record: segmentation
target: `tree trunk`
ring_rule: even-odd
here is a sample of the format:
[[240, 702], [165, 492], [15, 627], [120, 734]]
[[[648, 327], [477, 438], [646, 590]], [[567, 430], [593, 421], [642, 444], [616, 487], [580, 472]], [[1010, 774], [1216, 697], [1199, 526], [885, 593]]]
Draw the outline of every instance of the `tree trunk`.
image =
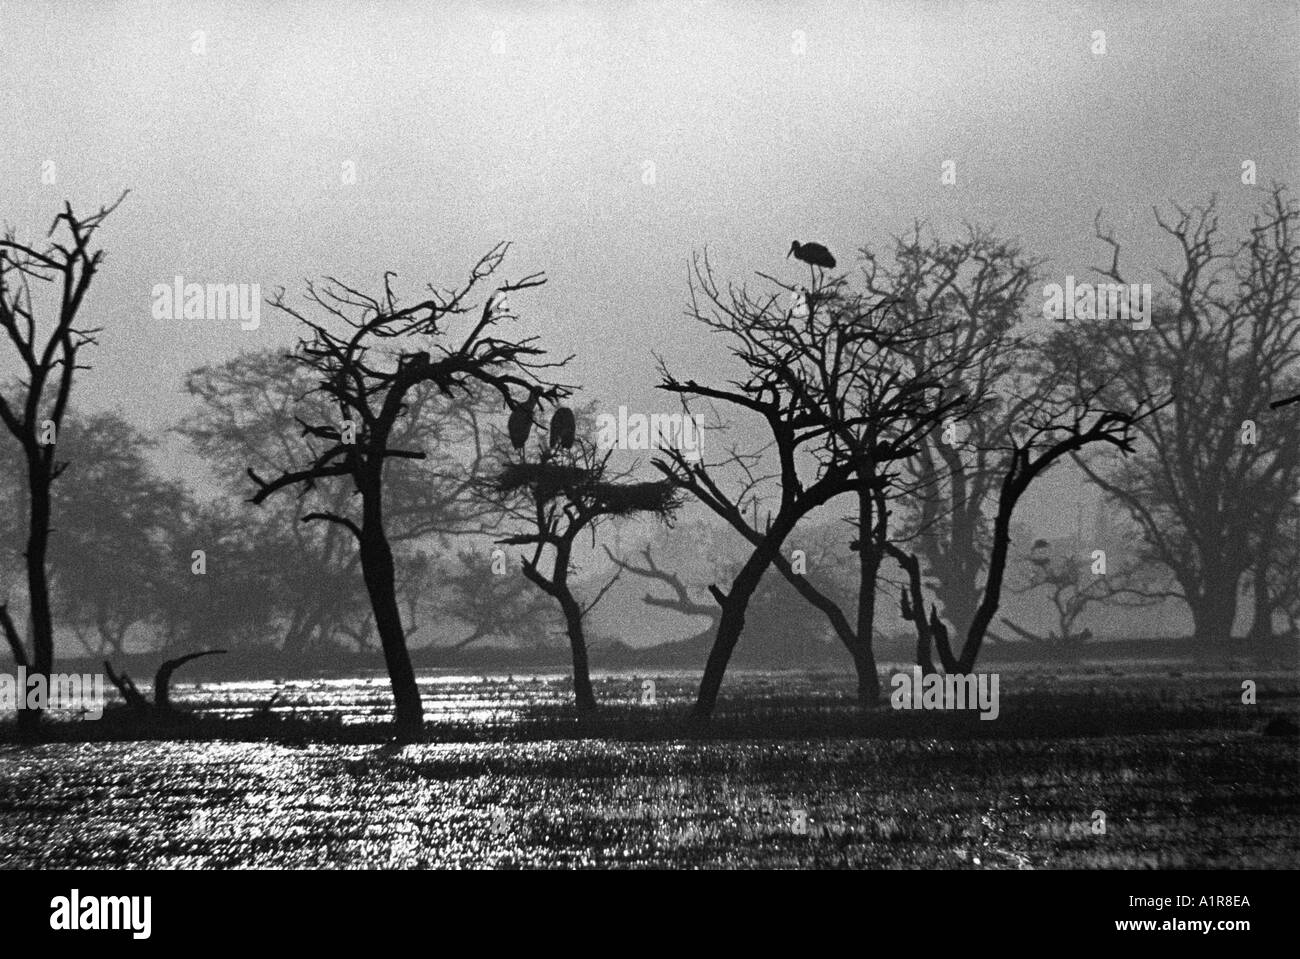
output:
[[733, 582], [730, 590], [721, 604], [722, 611], [716, 636], [708, 658], [692, 716], [696, 723], [707, 723], [714, 710], [728, 663], [743, 630], [748, 604], [770, 562], [762, 549], [754, 551]]
[[[50, 514], [50, 480], [48, 474], [39, 461], [31, 460], [28, 467], [30, 498], [29, 527], [26, 560], [29, 600], [29, 619], [32, 647], [31, 669], [28, 677], [39, 675], [45, 677], [47, 690], [53, 665], [53, 630], [48, 583], [47, 560]], [[18, 716], [19, 731], [24, 735], [35, 735], [39, 729], [42, 711], [38, 709], [21, 709]], [[20, 690], [18, 695], [26, 697], [26, 690]]]
[[404, 741], [416, 741], [421, 737], [423, 726], [423, 707], [406, 643], [396, 596], [395, 568], [392, 553], [382, 526], [382, 512], [376, 496], [366, 495], [364, 505], [365, 519], [360, 540], [360, 553], [364, 577], [391, 684], [395, 707], [395, 722], [398, 738]]
[[1201, 588], [1190, 603], [1194, 626], [1194, 644], [1203, 651], [1224, 647], [1231, 637], [1231, 629], [1236, 617], [1237, 601], [1237, 585], [1239, 577], [1210, 568], [1205, 574]]
[[876, 587], [883, 552], [878, 543], [878, 535], [882, 530], [873, 528], [873, 511], [869, 491], [859, 490], [859, 582], [856, 639], [854, 650], [854, 664], [857, 677], [857, 694], [859, 706], [870, 707], [878, 704], [880, 691], [873, 648]]
[[972, 672], [986, 633], [1000, 604], [1000, 596], [1010, 544], [1010, 526], [1015, 507], [1020, 495], [1027, 486], [1027, 481], [1018, 483], [1012, 473], [1005, 482], [999, 496], [998, 511], [994, 519], [993, 538], [983, 596], [971, 622], [955, 672], [965, 675]]
[[580, 717], [591, 715], [597, 710], [597, 706], [590, 677], [589, 662], [583, 629], [581, 608], [564, 583], [558, 586], [560, 593], [559, 600], [564, 615], [571, 648], [576, 709]]
[[1268, 592], [1267, 577], [1270, 549], [1262, 545], [1253, 569], [1253, 619], [1248, 638], [1254, 644], [1265, 645], [1273, 638], [1273, 606]]
[[590, 678], [589, 662], [582, 623], [583, 611], [568, 586], [568, 579], [572, 542], [580, 530], [579, 526], [573, 525], [565, 536], [554, 542], [555, 558], [550, 579], [544, 576], [534, 563], [524, 562], [522, 569], [525, 578], [559, 603], [564, 617], [571, 648], [576, 709], [580, 717], [590, 715], [596, 711], [597, 706]]

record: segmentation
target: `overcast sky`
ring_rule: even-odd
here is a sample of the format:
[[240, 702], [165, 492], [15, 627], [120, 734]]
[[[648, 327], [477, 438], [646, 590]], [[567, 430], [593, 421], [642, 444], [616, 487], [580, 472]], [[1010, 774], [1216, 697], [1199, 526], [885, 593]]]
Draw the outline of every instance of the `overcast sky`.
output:
[[[516, 307], [552, 350], [579, 354], [572, 374], [604, 408], [661, 409], [650, 351], [657, 348], [684, 375], [708, 374], [718, 355], [682, 315], [688, 256], [707, 243], [725, 275], [800, 270], [783, 256], [792, 239], [823, 241], [847, 264], [857, 246], [880, 243], [921, 216], [945, 232], [967, 219], [1019, 237], [1060, 276], [1101, 261], [1091, 224], [1099, 207], [1131, 247], [1135, 273], [1157, 260], [1151, 204], [1200, 201], [1217, 192], [1228, 211], [1246, 211], [1260, 198], [1240, 181], [1242, 160], [1256, 161], [1259, 181], [1296, 184], [1300, 19], [1295, 3], [734, 3], [695, 0], [670, 3], [0, 3], [0, 218], [22, 231], [43, 229], [65, 197], [87, 209], [130, 187], [133, 193], [100, 235], [110, 255], [88, 305], [106, 331], [76, 397], [81, 407], [119, 407], [146, 428], [171, 424], [185, 407], [179, 384], [184, 370], [246, 349], [291, 342], [293, 327], [265, 310], [259, 331], [240, 331], [239, 324], [152, 319], [150, 289], [181, 274], [189, 282], [260, 283], [264, 293], [326, 273], [372, 287], [390, 269], [408, 291], [455, 282], [496, 239], [514, 240], [510, 274], [546, 270], [551, 285]], [[941, 184], [943, 161], [956, 161], [957, 185]]]

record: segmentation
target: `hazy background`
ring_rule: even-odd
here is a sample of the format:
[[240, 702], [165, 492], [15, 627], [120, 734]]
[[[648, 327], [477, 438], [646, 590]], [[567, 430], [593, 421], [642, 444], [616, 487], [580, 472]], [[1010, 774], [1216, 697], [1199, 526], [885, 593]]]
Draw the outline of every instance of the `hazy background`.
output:
[[[294, 339], [293, 325], [264, 308], [260, 330], [241, 332], [238, 322], [153, 321], [149, 290], [179, 274], [189, 282], [261, 283], [263, 294], [327, 273], [372, 289], [392, 269], [405, 293], [460, 282], [473, 261], [499, 238], [514, 240], [509, 275], [546, 270], [551, 284], [515, 306], [552, 351], [578, 353], [570, 377], [604, 408], [663, 409], [650, 352], [658, 349], [683, 376], [708, 372], [720, 354], [683, 315], [687, 258], [707, 243], [722, 274], [741, 278], [757, 269], [795, 277], [805, 268], [782, 258], [792, 238], [825, 242], [847, 266], [862, 243], [880, 245], [921, 217], [950, 234], [966, 219], [1021, 238], [1029, 251], [1051, 258], [1046, 279], [1085, 274], [1105, 253], [1091, 237], [1098, 208], [1125, 242], [1132, 280], [1160, 283], [1152, 203], [1201, 202], [1216, 192], [1229, 215], [1253, 209], [1259, 192], [1240, 183], [1242, 160], [1255, 160], [1261, 186], [1275, 179], [1297, 186], [1300, 12], [1294, 3], [851, 3], [700, 3], [0, 3], [0, 218], [22, 232], [43, 231], [65, 197], [82, 211], [133, 190], [100, 236], [109, 253], [86, 312], [106, 330], [74, 397], [81, 409], [119, 407], [144, 429], [166, 428], [185, 410], [180, 377], [195, 365]], [[1065, 470], [1038, 489], [1020, 517], [1050, 533], [1073, 531], [1083, 493]], [[191, 464], [171, 440], [166, 468], [183, 477]], [[957, 185], [940, 184], [943, 161], [956, 161]], [[1092, 53], [1095, 30], [1105, 31], [1106, 55]], [[355, 164], [356, 183], [342, 182], [346, 163]]]

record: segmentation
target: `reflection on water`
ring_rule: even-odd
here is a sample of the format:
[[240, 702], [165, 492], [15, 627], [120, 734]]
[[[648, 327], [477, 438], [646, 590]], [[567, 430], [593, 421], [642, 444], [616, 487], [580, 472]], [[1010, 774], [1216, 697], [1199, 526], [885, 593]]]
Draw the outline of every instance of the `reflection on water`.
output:
[[[888, 735], [769, 738], [767, 705], [796, 703], [805, 716], [851, 705], [853, 680], [839, 674], [749, 673], [729, 676], [727, 688], [754, 718], [752, 739], [633, 741], [610, 738], [428, 743], [404, 747], [316, 741], [281, 742], [163, 741], [0, 745], [0, 867], [309, 868], [468, 866], [1058, 867], [1293, 866], [1300, 858], [1300, 801], [1292, 743], [1259, 735], [1230, 695], [1232, 674], [1193, 676], [1145, 665], [1145, 672], [1022, 673], [1011, 686], [1033, 685], [1057, 710], [1150, 713], [1154, 725], [1141, 735], [1001, 736], [963, 742], [898, 728]], [[243, 715], [281, 693], [273, 708], [371, 722], [387, 719], [392, 708], [384, 677], [341, 680], [197, 684], [178, 688], [177, 700], [204, 714]], [[520, 721], [520, 734], [536, 728], [528, 712], [569, 703], [571, 681], [560, 675], [476, 677], [427, 673], [420, 680], [428, 717], [444, 724]], [[647, 673], [596, 677], [602, 702], [636, 709], [643, 675], [656, 680], [657, 709], [683, 713], [698, 684], [698, 674]], [[1061, 841], [1071, 823], [1095, 808], [1108, 811], [1107, 836]], [[1271, 679], [1267, 695], [1293, 705], [1300, 698], [1293, 675]], [[1070, 700], [1095, 686], [1115, 687], [1110, 701]]]
[[[226, 682], [174, 686], [173, 701], [192, 711], [217, 716], [238, 717], [259, 713], [274, 696], [271, 713], [334, 718], [345, 724], [391, 721], [392, 702], [388, 680], [381, 676], [336, 679]], [[519, 721], [538, 708], [561, 708], [573, 702], [572, 678], [559, 673], [486, 676], [425, 672], [417, 677], [427, 721], [496, 724]], [[640, 675], [593, 673], [593, 682], [599, 701], [636, 703], [640, 688]], [[677, 688], [677, 699], [684, 702], [698, 674], [680, 671], [663, 671], [652, 674]]]

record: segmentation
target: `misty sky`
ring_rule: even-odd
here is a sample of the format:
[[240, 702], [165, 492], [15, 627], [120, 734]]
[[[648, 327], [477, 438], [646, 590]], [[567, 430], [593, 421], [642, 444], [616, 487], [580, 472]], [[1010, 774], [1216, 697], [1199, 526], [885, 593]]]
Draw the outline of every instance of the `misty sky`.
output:
[[[687, 377], [716, 370], [719, 352], [683, 315], [687, 258], [706, 243], [722, 273], [740, 278], [758, 269], [796, 277], [801, 268], [782, 258], [792, 239], [823, 241], [847, 264], [857, 246], [881, 243], [920, 216], [946, 232], [968, 219], [1022, 238], [1030, 251], [1051, 258], [1050, 275], [1083, 274], [1103, 256], [1091, 233], [1098, 207], [1130, 246], [1134, 279], [1158, 281], [1151, 204], [1220, 197], [1226, 211], [1240, 214], [1261, 198], [1240, 182], [1241, 160], [1254, 159], [1262, 187], [1274, 179], [1296, 186], [1300, 16], [1295, 4], [732, 3], [709, 1], [667, 3], [0, 3], [0, 219], [24, 232], [43, 231], [65, 197], [83, 210], [133, 190], [100, 236], [110, 254], [87, 307], [106, 331], [75, 397], [82, 408], [118, 407], [147, 429], [172, 424], [184, 409], [183, 371], [242, 350], [292, 342], [294, 327], [265, 308], [259, 331], [214, 322], [152, 319], [150, 289], [181, 274], [188, 282], [260, 283], [264, 293], [327, 273], [373, 289], [385, 269], [413, 296], [427, 283], [454, 284], [496, 239], [514, 240], [509, 275], [546, 270], [551, 285], [514, 305], [552, 350], [579, 354], [570, 377], [604, 408], [672, 409], [654, 389], [653, 348]], [[956, 160], [957, 186], [941, 185], [941, 163]], [[1094, 30], [1105, 31], [1106, 55], [1093, 54]], [[356, 183], [342, 183], [345, 163], [355, 164]]]

